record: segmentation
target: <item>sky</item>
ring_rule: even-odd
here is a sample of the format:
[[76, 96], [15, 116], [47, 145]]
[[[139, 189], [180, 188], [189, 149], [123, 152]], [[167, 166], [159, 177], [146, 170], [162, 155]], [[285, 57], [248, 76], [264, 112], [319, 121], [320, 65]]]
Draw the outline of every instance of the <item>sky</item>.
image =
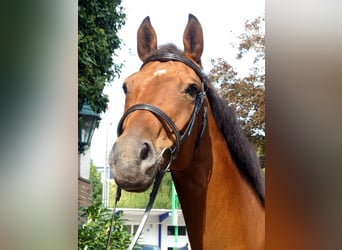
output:
[[210, 69], [210, 59], [219, 58], [223, 58], [239, 71], [245, 71], [244, 65], [241, 65], [235, 58], [237, 51], [233, 48], [232, 43], [236, 42], [237, 36], [244, 31], [243, 25], [246, 20], [252, 20], [256, 17], [262, 15], [265, 9], [265, 0], [246, 0], [232, 1], [212, 0], [208, 1], [196, 0], [146, 0], [142, 1], [132, 0], [123, 0], [121, 6], [123, 7], [127, 17], [126, 24], [120, 29], [119, 36], [123, 42], [122, 48], [116, 52], [115, 63], [123, 63], [124, 65], [120, 77], [115, 79], [104, 89], [104, 93], [108, 95], [110, 100], [107, 112], [101, 115], [102, 119], [99, 128], [95, 130], [92, 141], [90, 151], [90, 156], [96, 166], [106, 166], [109, 152], [116, 139], [116, 130], [117, 124], [123, 113], [124, 100], [125, 96], [122, 90], [122, 84], [125, 78], [139, 69], [141, 62], [136, 51], [136, 38], [137, 30], [143, 19], [148, 15], [157, 34], [158, 45], [171, 42], [183, 50], [182, 38], [184, 29], [188, 20], [188, 14], [190, 13], [196, 16], [202, 26], [204, 37], [204, 50], [202, 56], [203, 71], [207, 73]]

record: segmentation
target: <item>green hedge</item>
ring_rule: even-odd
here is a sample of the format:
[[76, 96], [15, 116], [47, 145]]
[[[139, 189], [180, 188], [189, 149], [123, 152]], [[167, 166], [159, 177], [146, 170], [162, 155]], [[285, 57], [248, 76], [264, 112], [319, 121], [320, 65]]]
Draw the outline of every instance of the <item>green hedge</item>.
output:
[[[78, 250], [101, 250], [106, 248], [106, 244], [107, 240], [109, 227], [110, 227], [112, 211], [100, 205], [96, 204], [87, 208], [80, 208], [80, 222], [78, 228]], [[125, 220], [121, 219], [122, 213], [115, 215], [115, 221], [110, 242], [110, 246], [109, 249], [116, 250], [126, 250], [129, 245], [131, 236], [124, 228], [124, 221]]]

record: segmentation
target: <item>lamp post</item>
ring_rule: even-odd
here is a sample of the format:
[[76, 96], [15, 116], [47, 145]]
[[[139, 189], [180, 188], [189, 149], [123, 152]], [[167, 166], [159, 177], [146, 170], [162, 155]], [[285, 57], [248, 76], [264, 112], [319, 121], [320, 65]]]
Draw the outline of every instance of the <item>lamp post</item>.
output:
[[87, 102], [84, 102], [81, 109], [78, 114], [78, 153], [80, 154], [82, 153], [90, 146], [92, 137], [95, 129], [98, 125], [98, 123], [100, 119], [100, 115], [94, 112], [90, 106]]

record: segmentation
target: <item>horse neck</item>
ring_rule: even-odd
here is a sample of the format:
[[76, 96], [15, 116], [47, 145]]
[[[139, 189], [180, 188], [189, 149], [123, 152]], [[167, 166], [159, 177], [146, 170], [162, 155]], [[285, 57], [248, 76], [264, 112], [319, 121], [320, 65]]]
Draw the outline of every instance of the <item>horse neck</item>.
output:
[[182, 171], [176, 171], [172, 173], [175, 184], [182, 208], [186, 223], [192, 249], [263, 249], [264, 241], [264, 208], [255, 192], [243, 176], [238, 170], [227, 148], [226, 143], [216, 124], [210, 112], [208, 112], [208, 128], [197, 151], [189, 167]]

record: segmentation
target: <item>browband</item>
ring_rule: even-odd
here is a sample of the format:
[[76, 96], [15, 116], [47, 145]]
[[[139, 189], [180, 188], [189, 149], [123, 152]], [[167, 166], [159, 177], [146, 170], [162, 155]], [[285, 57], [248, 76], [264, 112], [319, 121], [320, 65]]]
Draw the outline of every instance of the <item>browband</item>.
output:
[[[178, 61], [183, 63], [193, 69], [200, 79], [203, 84], [204, 85], [205, 85], [205, 81], [201, 68], [192, 61], [184, 57], [177, 54], [169, 53], [164, 53], [160, 54], [156, 54], [149, 57], [144, 61], [140, 68], [141, 70], [147, 63], [155, 61], [167, 62], [165, 61]], [[204, 86], [202, 87], [206, 87], [208, 86]]]

